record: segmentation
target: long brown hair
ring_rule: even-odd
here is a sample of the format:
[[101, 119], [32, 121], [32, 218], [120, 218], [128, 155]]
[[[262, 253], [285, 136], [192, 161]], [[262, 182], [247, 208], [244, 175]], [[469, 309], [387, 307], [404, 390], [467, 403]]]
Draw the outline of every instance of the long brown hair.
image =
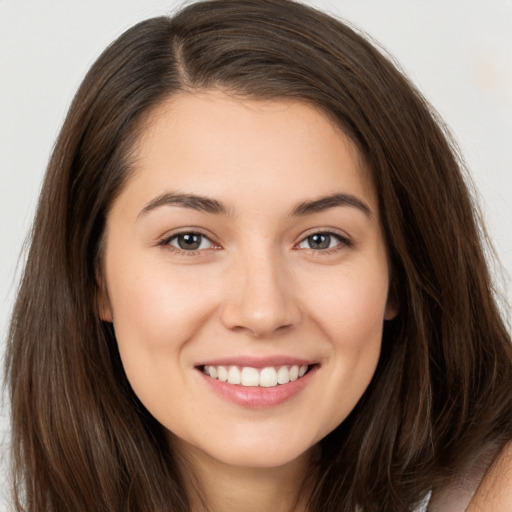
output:
[[171, 17], [152, 18], [131, 28], [104, 51], [85, 78], [71, 106], [49, 164], [32, 231], [31, 244], [12, 320], [7, 356], [7, 375], [12, 403], [13, 467], [16, 510], [31, 512], [106, 511], [160, 512], [189, 510], [176, 458], [166, 444], [163, 429], [136, 398], [123, 372], [111, 324], [99, 321], [96, 305], [104, 224], [110, 207], [130, 175], [130, 154], [144, 125], [144, 116], [173, 93], [217, 87], [250, 98], [297, 98], [327, 112], [356, 143], [370, 170], [377, 191], [392, 270], [392, 296], [401, 313], [384, 326], [382, 353], [373, 381], [347, 420], [323, 440], [310, 499], [310, 511], [410, 511], [426, 492], [462, 469], [485, 446], [500, 446], [512, 437], [512, 350], [507, 331], [497, 308], [482, 246], [483, 232], [463, 176], [461, 163], [443, 126], [424, 99], [382, 53], [348, 26], [307, 6], [285, 0], [216, 0], [192, 4]]

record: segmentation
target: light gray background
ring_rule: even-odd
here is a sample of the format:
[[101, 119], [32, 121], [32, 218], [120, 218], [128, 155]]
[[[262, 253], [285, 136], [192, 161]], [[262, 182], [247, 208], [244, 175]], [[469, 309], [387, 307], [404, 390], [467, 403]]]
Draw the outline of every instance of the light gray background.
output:
[[[512, 272], [512, 204], [510, 200], [512, 179], [512, 0], [429, 0], [319, 0], [309, 2], [354, 23], [369, 33], [391, 53], [449, 125], [465, 156], [478, 190], [482, 209], [506, 274]], [[139, 20], [172, 11], [179, 3], [171, 0], [90, 0], [86, 2], [75, 0], [0, 0], [0, 356], [3, 352], [9, 316], [20, 271], [19, 259], [24, 238], [31, 222], [43, 173], [55, 138], [73, 94], [86, 71], [105, 46], [124, 30]], [[0, 476], [6, 471], [5, 446], [8, 442], [8, 407], [4, 402], [0, 416], [0, 455]], [[5, 479], [0, 478], [0, 510], [8, 510]], [[507, 277], [501, 276], [498, 284], [505, 292], [508, 303], [512, 304], [512, 297]]]

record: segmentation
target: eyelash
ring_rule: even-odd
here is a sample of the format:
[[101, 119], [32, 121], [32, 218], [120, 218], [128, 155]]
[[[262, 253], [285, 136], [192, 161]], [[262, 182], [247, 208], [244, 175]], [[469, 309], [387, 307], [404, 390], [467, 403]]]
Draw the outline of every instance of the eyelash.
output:
[[[300, 245], [306, 242], [312, 237], [322, 235], [335, 239], [339, 242], [334, 247], [316, 250], [311, 248], [307, 249], [316, 255], [327, 255], [335, 253], [339, 251], [343, 248], [349, 248], [354, 246], [353, 242], [346, 237], [334, 232], [326, 230], [321, 230], [309, 233], [301, 239], [298, 243], [294, 245], [294, 249], [300, 249]], [[174, 253], [179, 255], [190, 256], [195, 256], [206, 249], [185, 250], [171, 245], [172, 241], [177, 239], [181, 236], [190, 235], [200, 237], [213, 245], [210, 249], [220, 249], [220, 246], [216, 245], [207, 235], [201, 232], [192, 230], [175, 233], [170, 236], [166, 237], [159, 241], [158, 245], [164, 247]]]
[[294, 248], [299, 248], [300, 245], [307, 242], [312, 237], [321, 235], [336, 239], [338, 243], [334, 247], [316, 250], [311, 248], [308, 249], [316, 256], [323, 256], [339, 252], [341, 249], [353, 247], [353, 242], [348, 238], [338, 233], [326, 230], [321, 230], [308, 233], [301, 239], [299, 243], [294, 246]]
[[179, 255], [190, 256], [198, 255], [202, 251], [206, 249], [201, 249], [189, 250], [181, 249], [170, 244], [172, 241], [181, 237], [188, 235], [196, 236], [208, 241], [213, 245], [212, 249], [220, 248], [220, 246], [215, 247], [215, 243], [205, 234], [199, 231], [189, 230], [191, 231], [184, 231], [176, 233], [172, 235], [161, 240], [158, 245], [162, 246], [174, 253]]

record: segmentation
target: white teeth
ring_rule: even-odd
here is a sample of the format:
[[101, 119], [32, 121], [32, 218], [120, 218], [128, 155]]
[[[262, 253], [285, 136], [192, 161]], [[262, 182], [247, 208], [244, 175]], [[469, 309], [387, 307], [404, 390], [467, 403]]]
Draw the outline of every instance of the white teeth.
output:
[[217, 372], [219, 381], [224, 382], [226, 382], [228, 379], [228, 372], [225, 367], [221, 366], [220, 365], [217, 369]]
[[278, 371], [277, 374], [277, 380], [279, 384], [287, 384], [290, 380], [290, 373], [287, 366], [281, 366]]
[[238, 366], [229, 366], [231, 367], [207, 365], [203, 367], [203, 372], [207, 375], [222, 382], [227, 382], [230, 384], [241, 385], [249, 387], [274, 387], [280, 384], [286, 384], [304, 376], [307, 373], [308, 365], [297, 366], [299, 365], [272, 367], [267, 367], [260, 369], [249, 367], [244, 367], [240, 370]]
[[260, 371], [259, 377], [259, 385], [262, 387], [272, 387], [276, 386], [278, 382], [277, 373], [274, 367], [268, 367]]
[[240, 384], [241, 382], [241, 373], [239, 369], [235, 366], [231, 366], [228, 372], [228, 378], [227, 382], [231, 384]]
[[243, 367], [241, 375], [241, 384], [244, 386], [259, 386], [259, 373], [257, 369], [249, 367]]

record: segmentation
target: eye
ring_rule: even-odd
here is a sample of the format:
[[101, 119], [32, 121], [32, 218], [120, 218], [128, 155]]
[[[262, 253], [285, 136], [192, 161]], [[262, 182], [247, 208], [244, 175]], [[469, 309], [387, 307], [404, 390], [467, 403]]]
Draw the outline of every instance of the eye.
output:
[[203, 234], [195, 232], [186, 232], [177, 234], [163, 241], [162, 245], [167, 245], [182, 251], [194, 251], [208, 249], [214, 247], [213, 243]]
[[326, 232], [318, 232], [308, 236], [299, 243], [297, 247], [303, 249], [310, 249], [316, 251], [324, 251], [329, 249], [333, 249], [341, 245], [344, 246], [351, 246], [350, 242], [345, 238], [337, 234]]

